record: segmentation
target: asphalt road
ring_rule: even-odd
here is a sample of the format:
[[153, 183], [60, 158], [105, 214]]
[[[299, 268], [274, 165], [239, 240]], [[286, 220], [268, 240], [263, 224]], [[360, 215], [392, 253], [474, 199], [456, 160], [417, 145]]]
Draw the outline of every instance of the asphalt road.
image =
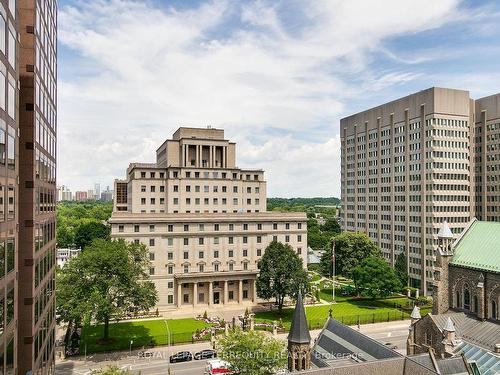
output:
[[[186, 350], [194, 353], [203, 349], [208, 349], [211, 343], [200, 343], [174, 346], [170, 349], [166, 347], [155, 348], [151, 350], [153, 353], [153, 358], [139, 358], [138, 351], [126, 352], [121, 352], [110, 354], [101, 354], [88, 356], [86, 360], [82, 357], [78, 357], [66, 360], [56, 362], [56, 373], [59, 375], [89, 375], [92, 370], [102, 368], [111, 365], [116, 365], [122, 368], [131, 370], [135, 373], [141, 373], [141, 375], [153, 375], [168, 374], [168, 358], [174, 352]], [[396, 346], [396, 350], [402, 354], [406, 354], [406, 341], [408, 333], [409, 321], [398, 321], [392, 322], [361, 325], [359, 329], [363, 333], [384, 344], [389, 343], [393, 346]], [[170, 364], [172, 375], [203, 375], [206, 363], [206, 360], [194, 360], [189, 362], [174, 364]], [[321, 331], [316, 330], [311, 332], [313, 341]], [[281, 339], [286, 340], [286, 334], [278, 335]]]

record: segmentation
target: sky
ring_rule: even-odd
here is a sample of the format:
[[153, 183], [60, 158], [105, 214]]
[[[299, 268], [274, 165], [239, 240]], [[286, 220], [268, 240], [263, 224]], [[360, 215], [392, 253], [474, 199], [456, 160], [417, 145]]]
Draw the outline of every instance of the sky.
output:
[[237, 166], [265, 169], [269, 197], [297, 197], [340, 196], [340, 153], [339, 120], [346, 116], [432, 86], [466, 89], [476, 98], [500, 92], [500, 2], [473, 0], [313, 0], [200, 1], [176, 0], [59, 0], [58, 24], [58, 185], [67, 185], [72, 191], [92, 189], [96, 181], [112, 188], [114, 178], [123, 178], [130, 162], [154, 162], [156, 148], [180, 126], [214, 127], [224, 129], [226, 139], [237, 142]]

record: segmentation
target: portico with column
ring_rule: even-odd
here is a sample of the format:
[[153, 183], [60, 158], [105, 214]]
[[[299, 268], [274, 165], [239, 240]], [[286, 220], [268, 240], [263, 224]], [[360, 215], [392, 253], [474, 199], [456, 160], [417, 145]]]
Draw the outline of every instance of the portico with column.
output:
[[191, 306], [194, 308], [215, 308], [230, 305], [251, 305], [257, 302], [256, 280], [257, 272], [243, 272], [239, 271], [233, 275], [214, 275], [210, 273], [186, 274], [188, 275], [181, 274], [175, 275], [176, 295], [176, 304], [177, 308]]

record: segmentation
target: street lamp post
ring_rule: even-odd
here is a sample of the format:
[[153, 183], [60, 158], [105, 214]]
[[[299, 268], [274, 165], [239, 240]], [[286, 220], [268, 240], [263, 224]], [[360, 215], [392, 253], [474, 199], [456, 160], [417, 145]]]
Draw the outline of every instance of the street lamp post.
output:
[[131, 355], [132, 348], [133, 340], [130, 340], [130, 344], [129, 353], [130, 357], [132, 354]]
[[332, 244], [332, 286], [332, 303], [336, 303], [335, 298], [335, 242], [333, 239]]
[[[165, 318], [164, 322], [166, 327], [167, 335], [167, 346], [169, 355], [170, 355], [171, 337], [171, 333], [168, 324], [167, 320]], [[170, 375], [170, 358], [168, 361], [168, 372]]]

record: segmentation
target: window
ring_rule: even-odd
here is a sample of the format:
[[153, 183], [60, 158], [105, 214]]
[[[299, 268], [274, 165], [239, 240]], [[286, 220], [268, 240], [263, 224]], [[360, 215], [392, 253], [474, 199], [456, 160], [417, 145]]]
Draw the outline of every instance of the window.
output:
[[0, 14], [0, 51], [4, 53], [5, 55], [6, 49], [5, 51], [6, 45], [5, 46], [6, 29], [6, 23], [4, 18]]
[[9, 80], [8, 85], [8, 113], [11, 118], [15, 119], [15, 89], [12, 83]]
[[228, 257], [233, 257], [234, 255], [234, 251], [233, 250], [229, 250], [228, 253]]
[[185, 273], [189, 273], [189, 265], [187, 264], [186, 263], [183, 267], [183, 272]]
[[244, 262], [243, 265], [243, 270], [248, 270], [248, 262]]
[[219, 258], [219, 251], [218, 250], [214, 250], [214, 258]]
[[298, 235], [297, 238], [297, 240], [298, 242], [302, 242], [302, 235]]
[[191, 198], [186, 198], [186, 205], [190, 205], [191, 203]]
[[173, 304], [173, 295], [171, 294], [170, 293], [167, 297], [167, 303], [169, 304]]
[[302, 229], [302, 223], [298, 223], [297, 226], [298, 229]]
[[243, 239], [243, 243], [246, 244], [248, 243], [248, 237], [244, 236]]
[[189, 294], [183, 294], [183, 302], [185, 303], [189, 303]]
[[247, 187], [247, 194], [250, 194], [251, 192], [251, 187]]
[[154, 239], [149, 239], [149, 246], [155, 246], [155, 239], [153, 238]]
[[204, 272], [204, 265], [203, 264], [199, 264], [199, 272]]
[[120, 233], [124, 232], [124, 225], [120, 225], [119, 224], [118, 229]]
[[258, 230], [262, 230], [262, 224], [258, 223], [260, 224], [257, 224], [257, 228]]
[[273, 223], [273, 230], [277, 230], [278, 228], [278, 224], [277, 223]]
[[174, 205], [178, 205], [179, 203], [179, 198], [173, 198], [173, 203]]
[[178, 192], [179, 190], [179, 186], [177, 185], [173, 185], [173, 192]]
[[16, 67], [15, 62], [16, 64], [16, 40], [14, 36], [11, 31], [12, 30], [9, 30], [8, 41], [8, 60], [10, 65], [14, 68]]
[[260, 188], [259, 187], [255, 187], [255, 193], [258, 194], [260, 193]]
[[274, 235], [273, 237], [273, 241], [277, 242], [278, 240], [278, 236]]
[[243, 224], [243, 230], [248, 230], [248, 224]]
[[173, 252], [168, 252], [167, 255], [167, 259], [169, 260], [173, 260]]
[[297, 252], [299, 255], [302, 254], [302, 248], [298, 247], [300, 248], [297, 248]]
[[197, 185], [195, 187], [195, 192], [200, 192], [200, 187], [201, 186]]
[[155, 269], [154, 267], [150, 267], [149, 270], [149, 275], [154, 275], [155, 273]]
[[184, 238], [183, 240], [183, 244], [186, 246], [189, 245], [189, 238]]
[[213, 242], [213, 243], [218, 245], [219, 243], [219, 237], [214, 237]]
[[219, 231], [219, 224], [214, 224], [214, 231]]
[[206, 185], [204, 187], [204, 192], [207, 193], [209, 192], [209, 187], [210, 186]]
[[199, 231], [204, 231], [204, 224], [199, 224]]
[[237, 193], [238, 191], [238, 187], [237, 186], [233, 186], [233, 193]]
[[184, 251], [183, 254], [183, 259], [189, 259], [189, 253], [188, 251]]
[[214, 265], [214, 271], [217, 272], [219, 271], [219, 265], [220, 264], [216, 263]]
[[141, 198], [141, 204], [144, 205], [146, 204], [146, 198]]
[[155, 230], [155, 225], [154, 224], [150, 224], [149, 226], [149, 230], [150, 232], [154, 232]]
[[262, 249], [257, 249], [257, 256], [259, 256], [259, 258], [262, 254]]
[[288, 235], [285, 236], [285, 241], [286, 243], [290, 242], [290, 236]]
[[288, 230], [290, 229], [290, 224], [288, 223], [285, 224], [285, 229]]
[[201, 237], [199, 239], [199, 245], [203, 245], [204, 243], [204, 239], [205, 238]]
[[150, 251], [149, 256], [150, 261], [154, 261], [155, 259], [155, 254], [151, 252]]
[[191, 190], [191, 186], [190, 185], [186, 185], [185, 190], [187, 191], [185, 192], [190, 192]]
[[242, 292], [243, 296], [243, 299], [248, 299], [248, 290], [243, 290], [243, 294]]
[[229, 271], [233, 271], [234, 269], [234, 264], [233, 263], [229, 263]]
[[167, 287], [170, 289], [172, 289], [174, 285], [175, 284], [171, 281], [170, 280], [167, 284]]
[[232, 231], [234, 230], [234, 224], [229, 224], [229, 230]]
[[[6, 78], [4, 74], [0, 72], [0, 107], [5, 110], [6, 108], [6, 99], [5, 92]], [[0, 14], [0, 20], [2, 20], [3, 19]], [[1, 36], [1, 32], [0, 34]]]
[[185, 232], [189, 231], [189, 224], [184, 224], [184, 230]]
[[139, 232], [140, 230], [140, 226], [138, 225], [134, 225], [134, 232]]
[[228, 242], [229, 244], [233, 244], [234, 242], [234, 237], [228, 237]]
[[238, 203], [238, 199], [237, 198], [233, 198], [233, 205], [237, 205]]
[[243, 249], [243, 257], [247, 257], [248, 255], [248, 250], [247, 249]]
[[261, 236], [257, 236], [256, 240], [258, 244], [259, 243], [262, 243], [262, 237]]
[[228, 291], [228, 299], [230, 300], [234, 300], [234, 291], [230, 290], [232, 291]]
[[151, 186], [150, 189], [151, 192], [155, 192], [155, 186]]
[[173, 225], [172, 224], [168, 224], [167, 229], [168, 227], [168, 232], [173, 232]]

